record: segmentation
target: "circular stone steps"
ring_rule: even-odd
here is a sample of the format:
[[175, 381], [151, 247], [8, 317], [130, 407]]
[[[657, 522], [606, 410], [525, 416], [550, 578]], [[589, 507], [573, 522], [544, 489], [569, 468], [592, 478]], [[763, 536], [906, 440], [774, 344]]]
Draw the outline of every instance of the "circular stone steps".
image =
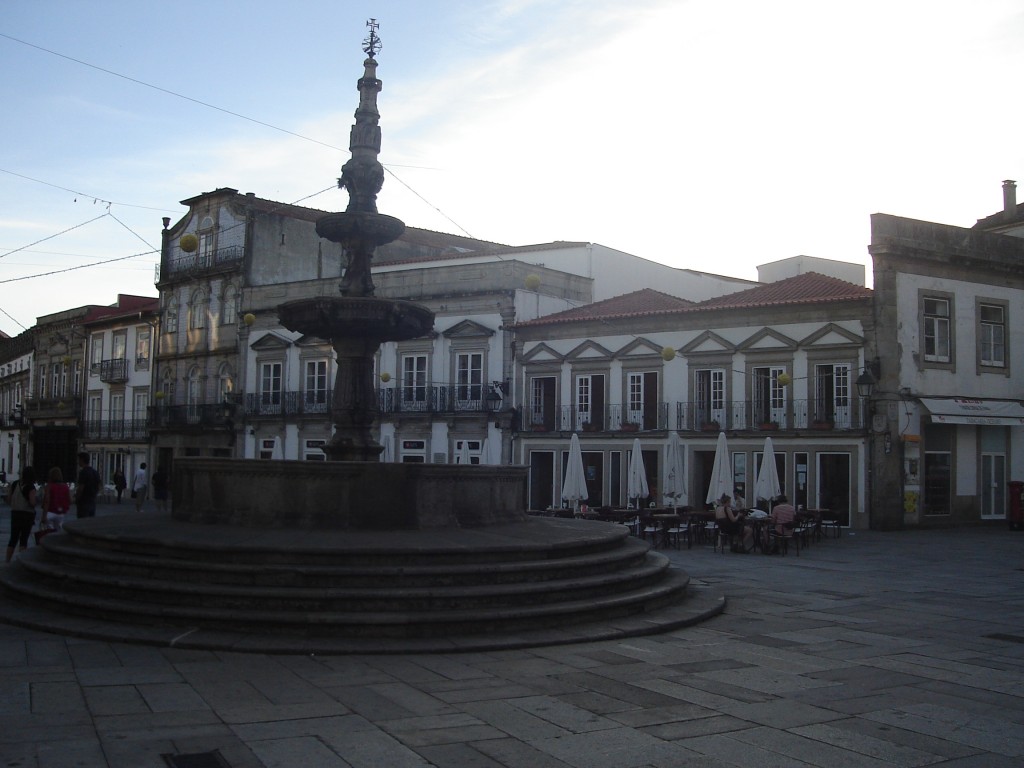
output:
[[150, 515], [122, 515], [72, 521], [0, 572], [0, 584], [18, 604], [4, 611], [9, 622], [85, 636], [201, 647], [290, 652], [316, 647], [322, 652], [402, 652], [513, 647], [652, 633], [691, 623], [723, 609], [723, 599], [693, 600], [688, 593], [689, 577], [617, 524], [544, 518], [474, 529], [371, 531], [250, 529], [193, 523]]

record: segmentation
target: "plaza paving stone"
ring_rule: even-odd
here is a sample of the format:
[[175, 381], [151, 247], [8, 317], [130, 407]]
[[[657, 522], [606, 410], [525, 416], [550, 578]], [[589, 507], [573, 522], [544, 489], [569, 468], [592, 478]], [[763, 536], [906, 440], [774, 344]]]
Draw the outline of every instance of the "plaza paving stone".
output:
[[0, 623], [0, 765], [23, 767], [167, 768], [163, 755], [217, 752], [231, 768], [294, 766], [378, 768], [496, 768], [637, 768], [762, 766], [999, 768], [1024, 765], [1024, 535], [994, 526], [930, 531], [860, 532], [824, 541], [789, 557], [723, 554], [701, 546], [667, 553], [700, 587], [726, 595], [725, 612], [697, 626], [648, 637], [501, 651], [436, 654], [320, 656], [217, 652], [153, 647], [63, 637]]

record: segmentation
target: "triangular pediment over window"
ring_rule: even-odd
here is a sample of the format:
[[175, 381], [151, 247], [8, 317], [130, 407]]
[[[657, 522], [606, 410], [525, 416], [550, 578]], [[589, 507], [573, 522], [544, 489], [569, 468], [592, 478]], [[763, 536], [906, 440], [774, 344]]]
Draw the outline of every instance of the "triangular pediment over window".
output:
[[613, 355], [609, 350], [593, 341], [588, 340], [578, 346], [567, 354], [566, 359], [575, 360], [611, 359]]
[[275, 333], [271, 332], [264, 335], [252, 343], [250, 347], [255, 350], [263, 350], [284, 349], [291, 346], [292, 342], [281, 336]]
[[825, 347], [844, 347], [852, 345], [860, 346], [864, 345], [864, 339], [855, 333], [833, 323], [829, 324], [809, 335], [801, 341], [801, 345], [818, 348]]
[[459, 322], [442, 332], [443, 337], [451, 339], [456, 338], [490, 337], [494, 335], [495, 331], [475, 321], [466, 319]]
[[330, 346], [330, 341], [313, 335], [303, 335], [294, 342], [296, 346], [303, 347]]
[[683, 347], [682, 351], [684, 355], [688, 355], [704, 353], [719, 353], [726, 352], [731, 353], [735, 351], [735, 346], [723, 337], [711, 331], [705, 331]]
[[642, 357], [648, 357], [654, 355], [661, 355], [662, 347], [655, 344], [649, 340], [644, 338], [635, 338], [615, 353], [615, 357], [619, 358]]
[[522, 355], [521, 359], [523, 363], [561, 363], [565, 357], [546, 344], [542, 343], [533, 347], [527, 352]]
[[739, 345], [739, 349], [746, 351], [771, 350], [794, 350], [798, 346], [796, 341], [771, 328], [762, 328]]

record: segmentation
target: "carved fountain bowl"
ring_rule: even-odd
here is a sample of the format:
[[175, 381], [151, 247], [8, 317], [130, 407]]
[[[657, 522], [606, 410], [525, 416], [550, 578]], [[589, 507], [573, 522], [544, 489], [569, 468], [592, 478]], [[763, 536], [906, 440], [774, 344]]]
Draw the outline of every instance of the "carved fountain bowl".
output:
[[405, 231], [405, 225], [400, 219], [382, 214], [357, 211], [348, 211], [325, 215], [316, 221], [316, 232], [322, 237], [333, 242], [345, 243], [357, 240], [367, 245], [374, 246], [386, 244], [398, 238]]
[[345, 297], [339, 296], [303, 299], [285, 303], [278, 307], [278, 316], [283, 326], [295, 332], [314, 335], [324, 339], [365, 339], [369, 341], [400, 341], [423, 336], [433, 328], [434, 313], [423, 305], [414, 302], [373, 297]]

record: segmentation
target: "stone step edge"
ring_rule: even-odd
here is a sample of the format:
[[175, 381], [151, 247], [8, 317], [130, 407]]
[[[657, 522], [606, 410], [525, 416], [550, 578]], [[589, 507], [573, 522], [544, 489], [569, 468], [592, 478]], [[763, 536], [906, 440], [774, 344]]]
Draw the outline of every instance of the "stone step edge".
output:
[[[59, 562], [53, 563], [35, 548], [19, 556], [17, 565], [44, 579], [70, 585], [79, 584], [87, 587], [145, 591], [179, 596], [184, 600], [193, 597], [224, 598], [311, 599], [340, 600], [416, 600], [524, 596], [555, 591], [581, 591], [605, 585], [624, 585], [654, 578], [671, 567], [670, 559], [661, 553], [647, 552], [645, 560], [634, 565], [599, 573], [553, 579], [450, 586], [439, 585], [395, 587], [331, 587], [271, 586], [263, 584], [227, 584], [197, 581], [171, 581], [139, 575], [107, 574]], [[78, 590], [70, 589], [76, 594], [82, 594]]]
[[352, 655], [439, 654], [512, 650], [571, 644], [602, 642], [667, 633], [697, 625], [723, 613], [727, 606], [725, 595], [706, 583], [691, 582], [685, 600], [642, 615], [622, 617], [613, 621], [582, 623], [566, 627], [484, 635], [453, 635], [445, 637], [410, 638], [304, 637], [253, 632], [238, 632], [107, 622], [50, 611], [38, 606], [8, 600], [0, 601], [0, 622], [28, 629], [84, 639], [190, 650], [283, 655]]
[[163, 568], [207, 572], [247, 574], [256, 569], [271, 577], [276, 572], [309, 574], [313, 576], [369, 576], [378, 577], [463, 576], [481, 572], [508, 574], [545, 571], [572, 568], [577, 565], [615, 564], [643, 557], [651, 548], [649, 543], [636, 538], [623, 542], [616, 548], [555, 558], [538, 558], [531, 560], [511, 560], [496, 562], [440, 563], [436, 565], [365, 565], [359, 566], [316, 564], [307, 564], [300, 562], [274, 562], [270, 563], [238, 562], [221, 563], [204, 560], [148, 556], [114, 549], [85, 546], [78, 539], [58, 534], [44, 538], [41, 545], [43, 549], [57, 557], [70, 557], [92, 560], [98, 563], [120, 564], [145, 568]]
[[27, 579], [18, 579], [19, 569], [8, 568], [0, 571], [0, 585], [15, 599], [64, 606], [68, 611], [82, 614], [99, 612], [126, 617], [157, 619], [164, 621], [259, 624], [281, 627], [314, 627], [320, 629], [330, 626], [370, 627], [433, 626], [445, 624], [519, 621], [558, 617], [571, 621], [571, 616], [593, 614], [627, 608], [637, 610], [642, 604], [668, 599], [678, 592], [683, 599], [688, 586], [689, 576], [681, 570], [669, 568], [663, 580], [637, 590], [589, 599], [485, 609], [378, 612], [302, 612], [208, 609], [200, 606], [188, 607], [146, 604], [60, 591]]

